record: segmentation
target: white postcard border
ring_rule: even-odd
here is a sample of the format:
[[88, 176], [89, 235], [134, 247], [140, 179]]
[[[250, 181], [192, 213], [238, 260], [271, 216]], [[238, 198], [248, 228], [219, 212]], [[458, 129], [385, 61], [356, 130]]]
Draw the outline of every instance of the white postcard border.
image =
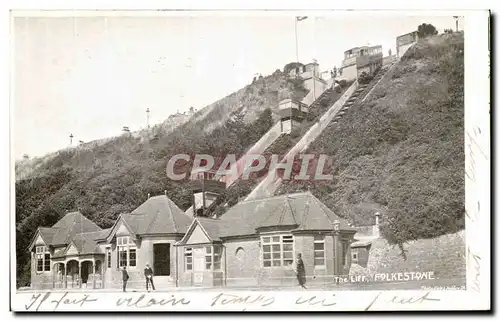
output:
[[[154, 304], [141, 309], [137, 306], [116, 305], [117, 300], [125, 296], [120, 293], [105, 293], [93, 292], [87, 294], [98, 301], [85, 302], [80, 308], [75, 302], [81, 300], [85, 293], [68, 293], [66, 299], [71, 296], [74, 302], [65, 303], [64, 293], [49, 293], [47, 299], [39, 305], [39, 311], [53, 311], [56, 304], [56, 311], [159, 311], [180, 311], [249, 310], [270, 311], [313, 310], [345, 311], [382, 310], [483, 310], [491, 308], [490, 295], [490, 169], [489, 87], [488, 16], [487, 11], [460, 11], [465, 17], [465, 140], [466, 170], [475, 174], [475, 180], [466, 178], [466, 201], [467, 291], [339, 291], [307, 292], [307, 297], [315, 296], [314, 302], [323, 302], [310, 305], [296, 305], [297, 298], [305, 298], [306, 292], [302, 291], [286, 292], [246, 291], [241, 292], [228, 289], [211, 290], [203, 293], [177, 291], [170, 294], [147, 294], [141, 301], [156, 297], [155, 303], [165, 296], [165, 303], [172, 295], [186, 298], [190, 304], [170, 306], [168, 302], [160, 306]], [[16, 282], [14, 207], [14, 186], [11, 172], [11, 309], [15, 311], [33, 311], [36, 303], [27, 308], [32, 301], [34, 293], [16, 292], [15, 286]], [[258, 306], [246, 303], [240, 304], [212, 305], [214, 296], [222, 293], [239, 296], [254, 296], [275, 297], [274, 303], [266, 306]], [[128, 295], [137, 300], [143, 294], [133, 293]], [[332, 302], [333, 297], [336, 305], [323, 306], [324, 302]], [[41, 297], [36, 300], [42, 300], [48, 292], [40, 292]], [[417, 14], [425, 14], [424, 10]], [[176, 12], [181, 15], [186, 13]], [[210, 12], [215, 15], [220, 13]], [[62, 301], [57, 305], [58, 300]]]

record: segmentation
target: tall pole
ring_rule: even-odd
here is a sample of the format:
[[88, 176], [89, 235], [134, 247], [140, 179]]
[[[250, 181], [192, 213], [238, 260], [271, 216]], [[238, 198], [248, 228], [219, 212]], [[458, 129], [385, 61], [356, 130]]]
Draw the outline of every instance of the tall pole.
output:
[[454, 16], [454, 18], [456, 22], [456, 32], [458, 32], [458, 21], [459, 17], [458, 16]]
[[146, 111], [147, 115], [147, 127], [150, 128], [149, 120], [150, 114], [150, 110], [148, 107]]
[[298, 51], [298, 33], [297, 31], [298, 19], [299, 18], [295, 17], [295, 30], [296, 46], [296, 61], [299, 62]]

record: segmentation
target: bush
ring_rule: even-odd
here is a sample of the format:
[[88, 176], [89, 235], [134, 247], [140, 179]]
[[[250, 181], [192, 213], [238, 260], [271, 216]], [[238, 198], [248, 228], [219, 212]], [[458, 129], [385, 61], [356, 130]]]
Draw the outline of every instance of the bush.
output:
[[368, 84], [374, 78], [373, 75], [371, 75], [365, 72], [362, 72], [360, 76], [358, 78], [358, 83], [361, 84]]
[[343, 88], [347, 87], [347, 81], [344, 79], [341, 80], [337, 82], [341, 88]]
[[424, 23], [420, 25], [419, 25], [417, 29], [418, 34], [419, 38], [425, 38], [433, 35], [437, 35], [438, 33], [438, 32], [435, 27], [431, 24]]

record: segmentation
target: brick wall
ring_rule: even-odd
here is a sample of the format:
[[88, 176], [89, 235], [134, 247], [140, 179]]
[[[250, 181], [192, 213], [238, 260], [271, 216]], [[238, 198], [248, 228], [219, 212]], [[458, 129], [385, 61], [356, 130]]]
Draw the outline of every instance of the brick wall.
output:
[[[227, 257], [226, 262], [227, 286], [274, 285], [297, 285], [296, 275], [291, 266], [266, 268], [261, 267], [260, 247], [258, 245], [258, 239], [249, 240], [237, 240], [229, 241], [224, 244]], [[314, 235], [295, 235], [295, 253], [301, 253], [306, 273], [306, 283], [329, 283], [333, 282], [334, 268], [334, 241], [332, 235], [325, 235], [325, 267], [314, 267]], [[343, 273], [347, 274], [349, 269], [350, 261], [350, 251], [347, 255]], [[236, 255], [237, 249], [243, 249], [245, 253], [244, 257]]]

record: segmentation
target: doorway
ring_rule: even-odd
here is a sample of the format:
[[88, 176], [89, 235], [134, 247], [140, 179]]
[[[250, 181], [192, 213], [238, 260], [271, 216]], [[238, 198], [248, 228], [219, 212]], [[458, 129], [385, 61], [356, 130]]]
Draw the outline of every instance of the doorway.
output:
[[161, 243], [159, 244], [153, 244], [154, 259], [153, 266], [153, 270], [155, 275], [160, 276], [170, 276], [170, 243]]
[[85, 261], [81, 263], [81, 282], [84, 287], [88, 287], [88, 285], [89, 275], [93, 273], [93, 267], [92, 262], [88, 261]]

